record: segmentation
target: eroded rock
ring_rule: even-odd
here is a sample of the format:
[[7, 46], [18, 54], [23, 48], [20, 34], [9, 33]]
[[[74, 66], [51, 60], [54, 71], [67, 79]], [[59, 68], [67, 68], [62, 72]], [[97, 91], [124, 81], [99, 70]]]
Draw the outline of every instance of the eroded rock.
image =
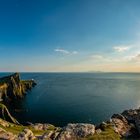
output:
[[32, 90], [30, 89], [36, 85], [36, 84], [34, 80], [24, 80], [24, 81], [20, 79], [20, 77], [19, 73], [14, 73], [16, 74], [12, 74], [12, 75], [1, 78], [0, 79], [0, 99], [15, 98], [22, 98], [28, 90]]
[[121, 114], [130, 122], [135, 122], [135, 120], [138, 114], [140, 114], [140, 110], [138, 109], [132, 110], [134, 109], [129, 109], [131, 110], [126, 110]]
[[35, 138], [34, 134], [33, 133], [30, 129], [24, 129], [20, 134], [19, 132], [18, 139], [21, 140], [34, 140]]
[[44, 123], [46, 124], [38, 123], [34, 123], [36, 124], [32, 124], [31, 127], [32, 127], [36, 130], [47, 130], [53, 128], [55, 128], [55, 126], [50, 124]]
[[130, 124], [128, 122], [125, 117], [120, 114], [114, 114], [111, 119], [111, 121], [114, 126], [114, 128], [115, 132], [119, 134], [124, 137], [128, 137], [132, 135], [132, 128]]
[[18, 140], [17, 136], [10, 132], [8, 132], [5, 130], [1, 128], [0, 129], [0, 139], [3, 140]]
[[6, 121], [4, 121], [4, 120], [0, 118], [0, 125], [2, 125], [4, 127], [9, 127], [11, 125]]
[[94, 135], [95, 131], [95, 126], [91, 124], [78, 123], [76, 124], [69, 124], [65, 127], [64, 127], [62, 131], [58, 137], [57, 139], [60, 140], [73, 140], [71, 139], [76, 140], [78, 138], [84, 138], [91, 135]]

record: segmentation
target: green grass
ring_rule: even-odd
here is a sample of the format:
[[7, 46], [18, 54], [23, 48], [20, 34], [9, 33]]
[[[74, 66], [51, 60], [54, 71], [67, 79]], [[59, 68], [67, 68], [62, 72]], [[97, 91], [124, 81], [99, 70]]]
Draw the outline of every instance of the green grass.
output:
[[8, 123], [11, 125], [9, 127], [5, 127], [1, 125], [0, 126], [2, 128], [5, 130], [14, 134], [18, 134], [24, 130], [26, 128], [31, 130], [34, 134], [35, 135], [41, 135], [45, 133], [45, 132], [49, 132], [50, 131], [55, 130], [55, 127], [52, 127], [52, 126], [46, 130], [35, 130], [33, 127], [29, 126], [16, 125], [12, 123]]
[[18, 134], [24, 130], [26, 128], [23, 126], [17, 125], [13, 125], [12, 127], [12, 125], [8, 127], [3, 127], [5, 126], [0, 125], [0, 127], [9, 132], [13, 133], [14, 134]]
[[96, 133], [92, 136], [87, 137], [87, 138], [81, 140], [120, 140], [120, 136], [116, 133], [114, 131], [111, 125], [107, 124], [109, 125], [103, 126], [102, 126], [103, 128], [102, 132], [98, 134]]

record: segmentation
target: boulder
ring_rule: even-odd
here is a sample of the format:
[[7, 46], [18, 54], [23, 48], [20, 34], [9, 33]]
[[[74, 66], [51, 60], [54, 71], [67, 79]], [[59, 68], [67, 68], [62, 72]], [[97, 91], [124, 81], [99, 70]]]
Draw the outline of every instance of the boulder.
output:
[[127, 120], [127, 121], [131, 122], [135, 122], [135, 120], [138, 114], [140, 114], [140, 110], [138, 109], [133, 109], [135, 110], [131, 109], [129, 110], [125, 110], [122, 114]]
[[35, 138], [34, 134], [33, 133], [30, 129], [24, 129], [20, 134], [19, 132], [18, 139], [21, 140], [34, 140]]
[[125, 117], [120, 114], [114, 114], [111, 118], [111, 122], [114, 126], [114, 128], [115, 132], [124, 137], [128, 137], [132, 135], [132, 127], [131, 126], [125, 118]]
[[135, 134], [136, 132], [135, 136], [138, 132], [140, 136], [140, 107], [139, 109], [135, 109], [125, 110], [122, 114], [127, 120], [128, 122], [133, 124], [133, 129], [134, 127], [135, 125]]
[[31, 124], [31, 128], [32, 127], [36, 130], [47, 130], [51, 128], [55, 128], [55, 126], [50, 124], [44, 123], [46, 124], [38, 123], [34, 123], [36, 124]]
[[0, 125], [4, 127], [9, 127], [11, 125], [6, 121], [4, 121], [4, 120], [0, 118]]
[[18, 140], [17, 136], [10, 132], [8, 132], [5, 130], [1, 128], [0, 129], [0, 139], [3, 140]]
[[42, 140], [52, 140], [52, 136], [54, 135], [54, 131], [49, 131], [45, 133], [39, 138]]
[[79, 138], [85, 138], [85, 137], [94, 135], [95, 131], [95, 126], [91, 124], [78, 123], [76, 124], [69, 124], [65, 127], [64, 127], [62, 131], [59, 135], [57, 139], [60, 140], [75, 140]]

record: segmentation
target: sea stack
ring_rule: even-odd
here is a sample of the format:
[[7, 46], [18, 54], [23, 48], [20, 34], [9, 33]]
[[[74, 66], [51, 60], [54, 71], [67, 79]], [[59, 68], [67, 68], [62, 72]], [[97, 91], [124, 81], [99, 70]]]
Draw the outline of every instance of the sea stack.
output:
[[16, 73], [12, 74], [12, 75], [0, 78], [0, 98], [1, 100], [4, 99], [22, 98], [23, 98], [26, 92], [32, 89], [32, 86], [33, 88], [36, 84], [36, 83], [33, 79], [31, 80], [22, 80], [20, 79], [20, 75], [19, 73]]

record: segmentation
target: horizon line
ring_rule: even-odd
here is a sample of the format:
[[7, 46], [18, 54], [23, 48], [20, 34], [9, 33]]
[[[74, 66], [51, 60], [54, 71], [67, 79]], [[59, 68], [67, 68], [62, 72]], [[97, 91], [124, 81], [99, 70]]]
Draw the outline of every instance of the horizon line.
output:
[[5, 71], [7, 72], [0, 71], [0, 73], [140, 73], [140, 72], [131, 71], [127, 72], [129, 71]]

